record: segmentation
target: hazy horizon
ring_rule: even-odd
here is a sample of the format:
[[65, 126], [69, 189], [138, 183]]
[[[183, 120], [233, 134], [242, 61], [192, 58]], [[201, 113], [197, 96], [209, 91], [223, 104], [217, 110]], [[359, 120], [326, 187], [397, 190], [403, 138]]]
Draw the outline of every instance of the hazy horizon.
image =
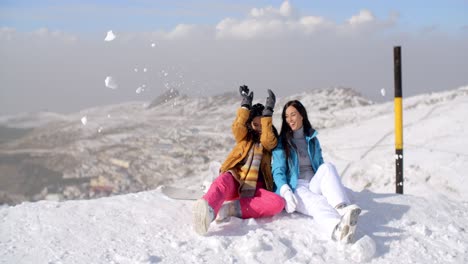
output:
[[[19, 3], [2, 3], [0, 15], [0, 115], [28, 112], [47, 111], [67, 113], [94, 106], [137, 100], [150, 101], [168, 89], [174, 88], [189, 96], [212, 95], [237, 90], [238, 85], [247, 84], [254, 90], [257, 97], [266, 97], [266, 89], [272, 89], [279, 97], [314, 89], [340, 86], [353, 88], [367, 98], [378, 102], [393, 99], [393, 46], [402, 46], [403, 88], [404, 96], [457, 88], [468, 84], [468, 19], [460, 15], [468, 6], [466, 2], [450, 2], [445, 9], [429, 4], [425, 7], [428, 11], [416, 10], [401, 3], [389, 6], [383, 2], [358, 1], [357, 6], [343, 6], [332, 12], [320, 1], [309, 3], [302, 1], [242, 1], [238, 4], [204, 1], [199, 4], [186, 1], [179, 5], [155, 2], [125, 2], [114, 5], [107, 1], [96, 6], [89, 2], [62, 4], [47, 0], [28, 7], [26, 0]], [[73, 7], [78, 14], [88, 12], [90, 22], [73, 17]], [[114, 89], [107, 87], [104, 81], [110, 75], [118, 86]], [[111, 41], [103, 41], [109, 29], [117, 36]], [[139, 21], [145, 16], [155, 19]], [[200, 8], [190, 12], [191, 5]], [[381, 89], [386, 89], [386, 96], [382, 96]], [[37, 10], [36, 16], [27, 16]]]

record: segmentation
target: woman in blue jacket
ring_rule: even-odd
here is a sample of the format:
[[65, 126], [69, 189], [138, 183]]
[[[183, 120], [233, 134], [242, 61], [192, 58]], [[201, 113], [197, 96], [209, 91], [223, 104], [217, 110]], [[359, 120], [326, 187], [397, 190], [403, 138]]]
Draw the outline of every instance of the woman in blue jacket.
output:
[[285, 209], [289, 213], [296, 211], [313, 217], [320, 228], [330, 237], [334, 240], [346, 243], [353, 242], [358, 218], [361, 210], [357, 205], [352, 204], [333, 164], [323, 161], [320, 144], [317, 138], [317, 132], [312, 128], [305, 108], [298, 100], [288, 101], [283, 109], [280, 137], [277, 147], [273, 151], [273, 163], [272, 170], [277, 193], [281, 195], [286, 201]]

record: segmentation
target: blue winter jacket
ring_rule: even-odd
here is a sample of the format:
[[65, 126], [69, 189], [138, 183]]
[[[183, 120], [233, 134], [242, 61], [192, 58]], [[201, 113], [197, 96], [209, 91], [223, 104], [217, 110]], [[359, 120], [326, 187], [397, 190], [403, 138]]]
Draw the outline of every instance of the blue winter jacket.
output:
[[[272, 155], [272, 169], [273, 177], [275, 184], [275, 192], [279, 194], [281, 188], [284, 184], [288, 184], [294, 192], [297, 186], [297, 182], [299, 177], [299, 163], [297, 151], [293, 148], [291, 148], [290, 155], [289, 168], [287, 167], [286, 156], [283, 146], [284, 143], [279, 138], [277, 147], [273, 150]], [[319, 166], [324, 163], [321, 149], [319, 141], [317, 137], [317, 131], [313, 130], [312, 136], [305, 136], [308, 147], [308, 152], [312, 166], [315, 173]]]

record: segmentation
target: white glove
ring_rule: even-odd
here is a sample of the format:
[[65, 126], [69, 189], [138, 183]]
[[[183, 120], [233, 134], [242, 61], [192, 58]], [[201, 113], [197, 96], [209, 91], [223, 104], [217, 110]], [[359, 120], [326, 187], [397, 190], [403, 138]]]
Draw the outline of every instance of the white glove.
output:
[[285, 199], [286, 203], [286, 204], [285, 208], [288, 213], [293, 213], [296, 209], [297, 203], [297, 199], [291, 189], [287, 184], [285, 184], [281, 187], [280, 192], [281, 196]]

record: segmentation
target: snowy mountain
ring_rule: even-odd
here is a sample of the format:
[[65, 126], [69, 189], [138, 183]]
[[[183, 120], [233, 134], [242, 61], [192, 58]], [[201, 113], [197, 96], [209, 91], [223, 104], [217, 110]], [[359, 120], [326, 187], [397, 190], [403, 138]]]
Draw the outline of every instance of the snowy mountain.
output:
[[[0, 186], [0, 203], [16, 204], [22, 201], [35, 201], [45, 199], [63, 200], [72, 199], [93, 198], [153, 189], [158, 186], [198, 175], [202, 178], [210, 161], [215, 160], [221, 161], [234, 144], [230, 126], [239, 103], [239, 94], [235, 92], [208, 97], [192, 98], [180, 95], [176, 90], [170, 90], [149, 103], [135, 102], [88, 109], [69, 115], [62, 115], [50, 113], [24, 114], [0, 118], [0, 173], [2, 177]], [[295, 96], [308, 104], [315, 118], [317, 127], [329, 127], [349, 120], [332, 117], [336, 110], [371, 104], [353, 90], [344, 88], [313, 91]], [[281, 107], [289, 98], [280, 98], [276, 108], [275, 122], [279, 127]], [[255, 99], [263, 104], [266, 98]]]
[[[200, 237], [191, 229], [191, 201], [172, 200], [164, 196], [157, 187], [161, 183], [197, 188], [208, 175], [209, 161], [222, 161], [234, 143], [229, 130], [239, 100], [234, 93], [204, 98], [175, 97], [152, 108], [138, 102], [88, 109], [76, 114], [51, 118], [51, 122], [34, 127], [21, 125], [17, 118], [13, 126], [10, 118], [0, 118], [1, 127], [33, 129], [24, 135], [0, 143], [1, 188], [22, 186], [4, 175], [22, 176], [23, 182], [36, 180], [36, 189], [54, 199], [85, 198], [111, 194], [134, 193], [90, 200], [28, 202], [0, 208], [0, 263], [274, 263], [361, 263], [468, 263], [468, 188], [464, 182], [468, 160], [468, 131], [466, 119], [468, 112], [468, 87], [462, 87], [455, 90], [404, 98], [404, 195], [395, 195], [394, 135], [393, 103], [373, 104], [348, 89], [321, 90], [279, 99], [274, 116], [274, 124], [279, 128], [281, 107], [289, 99], [300, 99], [308, 109], [313, 126], [318, 129], [325, 160], [334, 162], [355, 200], [364, 209], [359, 221], [358, 241], [354, 245], [344, 246], [328, 240], [316, 229], [312, 219], [303, 215], [283, 213], [273, 218], [252, 220], [232, 219], [222, 224], [212, 224], [207, 237]], [[60, 178], [61, 185], [53, 185]]]

